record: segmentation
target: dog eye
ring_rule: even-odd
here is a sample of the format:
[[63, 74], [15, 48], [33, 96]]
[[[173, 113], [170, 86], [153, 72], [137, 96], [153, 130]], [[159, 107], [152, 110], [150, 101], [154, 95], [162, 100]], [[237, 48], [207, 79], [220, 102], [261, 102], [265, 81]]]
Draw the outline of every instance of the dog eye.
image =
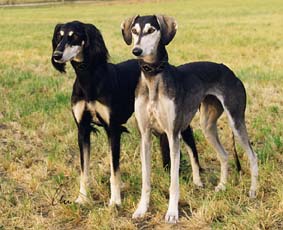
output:
[[156, 30], [153, 28], [149, 28], [148, 30], [148, 34], [150, 34], [154, 32]]
[[80, 37], [76, 34], [73, 34], [73, 39], [76, 40]]
[[79, 37], [77, 34], [73, 33], [69, 35], [69, 38], [72, 40], [77, 40]]
[[62, 38], [62, 36], [59, 32], [56, 36], [56, 37], [59, 42]]
[[138, 33], [136, 29], [134, 28], [132, 28], [132, 33], [136, 35], [138, 35]]

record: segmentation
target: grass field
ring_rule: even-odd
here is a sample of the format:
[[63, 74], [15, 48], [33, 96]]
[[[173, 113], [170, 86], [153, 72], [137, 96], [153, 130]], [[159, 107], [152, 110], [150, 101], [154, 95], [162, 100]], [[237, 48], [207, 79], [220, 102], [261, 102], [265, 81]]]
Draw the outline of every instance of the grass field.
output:
[[[29, 8], [0, 9], [0, 26], [1, 30], [0, 47], [0, 222], [0, 229], [178, 229], [283, 229], [283, 53], [283, 7], [282, 0], [261, 1], [257, 0], [244, 1], [196, 0], [164, 1], [156, 1], [114, 2]], [[122, 195], [122, 207], [110, 209], [107, 205], [109, 197], [109, 153], [105, 134], [102, 130], [97, 136], [92, 135], [91, 172], [91, 194], [95, 203], [85, 206], [73, 204], [63, 204], [75, 200], [79, 190], [79, 152], [76, 140], [76, 128], [72, 118], [70, 107], [70, 95], [74, 78], [74, 71], [69, 67], [66, 75], [61, 75], [53, 69], [50, 62], [51, 48], [51, 38], [55, 24], [76, 19], [95, 24], [102, 32], [111, 56], [111, 61], [115, 63], [132, 57], [130, 48], [125, 45], [121, 37], [120, 24], [124, 18], [137, 14], [152, 14], [154, 13], [168, 14], [175, 17], [179, 25], [177, 35], [168, 48], [171, 63], [176, 64], [199, 60], [207, 60], [224, 63], [231, 67], [246, 86], [248, 97], [246, 116], [247, 124], [253, 147], [259, 157], [259, 185], [257, 199], [250, 200], [247, 195], [250, 184], [250, 177], [248, 161], [242, 150], [238, 147], [244, 174], [237, 175], [232, 157], [229, 162], [229, 183], [225, 192], [215, 193], [214, 188], [219, 178], [220, 166], [215, 153], [207, 144], [200, 129], [197, 115], [192, 124], [194, 130], [201, 163], [205, 170], [201, 177], [205, 183], [205, 189], [194, 188], [192, 181], [190, 163], [187, 156], [183, 154], [181, 166], [180, 193], [180, 222], [173, 226], [163, 223], [168, 201], [169, 175], [163, 171], [157, 141], [154, 139], [152, 152], [152, 190], [150, 211], [144, 219], [135, 222], [131, 218], [139, 199], [141, 184], [141, 176], [139, 152], [139, 137], [133, 118], [126, 124], [132, 134], [124, 135], [122, 140], [121, 167], [123, 184]], [[227, 120], [224, 115], [219, 122], [221, 139], [226, 147], [231, 152], [230, 130], [227, 125]]]

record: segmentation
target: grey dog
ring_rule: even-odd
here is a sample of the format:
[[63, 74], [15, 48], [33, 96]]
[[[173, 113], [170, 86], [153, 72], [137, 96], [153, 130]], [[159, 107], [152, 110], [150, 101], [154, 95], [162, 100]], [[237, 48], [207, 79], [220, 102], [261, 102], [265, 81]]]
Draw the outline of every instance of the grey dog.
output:
[[[177, 29], [177, 23], [173, 18], [166, 16], [153, 15], [151, 16], [135, 16], [124, 21], [121, 26], [124, 39], [129, 46], [134, 41], [133, 54], [138, 57], [141, 72], [141, 76], [136, 90], [135, 101], [135, 113], [141, 135], [142, 182], [142, 189], [141, 200], [132, 218], [142, 217], [147, 211], [149, 204], [151, 187], [150, 182], [150, 135], [152, 131], [165, 132], [168, 138], [170, 150], [171, 167], [170, 176], [171, 176], [169, 205], [165, 220], [170, 223], [176, 223], [178, 219], [179, 179], [180, 147], [180, 138], [182, 131], [187, 128], [198, 109], [200, 108], [200, 121], [205, 137], [218, 154], [221, 164], [221, 177], [215, 191], [224, 190], [228, 173], [228, 155], [221, 144], [217, 132], [217, 120], [225, 110], [234, 135], [238, 138], [250, 161], [251, 185], [249, 193], [250, 197], [255, 197], [256, 192], [258, 171], [257, 157], [250, 144], [245, 123], [246, 93], [243, 84], [226, 65], [209, 62], [197, 62], [185, 64], [178, 67], [173, 66], [168, 63], [168, 56], [166, 47], [175, 36]], [[195, 184], [202, 186], [199, 174], [199, 168], [192, 156], [193, 180]]]

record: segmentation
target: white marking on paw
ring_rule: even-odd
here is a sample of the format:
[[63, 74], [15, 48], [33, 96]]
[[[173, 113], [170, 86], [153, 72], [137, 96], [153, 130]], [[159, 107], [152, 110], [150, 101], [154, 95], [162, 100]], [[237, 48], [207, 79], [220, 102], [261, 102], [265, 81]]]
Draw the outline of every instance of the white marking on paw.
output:
[[249, 193], [249, 197], [252, 198], [256, 198], [256, 191], [254, 190], [250, 190]]
[[120, 206], [121, 204], [121, 199], [116, 199], [118, 198], [114, 199], [116, 198], [111, 198], [109, 201], [109, 206], [117, 206], [115, 205]]
[[[111, 174], [110, 181], [111, 197], [109, 202], [109, 206], [113, 206], [116, 205], [120, 206], [121, 204], [121, 200], [120, 183], [121, 185], [120, 178], [120, 173], [117, 171], [116, 173], [112, 172]], [[111, 169], [112, 171], [112, 166]], [[111, 161], [112, 163], [112, 160]]]
[[133, 219], [140, 218], [144, 217], [145, 213], [146, 215], [147, 209], [148, 208], [146, 204], [144, 204], [140, 203], [138, 208], [136, 210], [132, 216]]
[[85, 204], [89, 203], [89, 201], [88, 197], [80, 193], [78, 197], [75, 201], [75, 203], [81, 204]]
[[217, 192], [221, 191], [225, 191], [226, 190], [226, 186], [221, 183], [219, 183], [215, 188], [216, 193]]
[[178, 210], [172, 211], [170, 211], [168, 210], [165, 217], [165, 222], [171, 224], [176, 224], [178, 220]]
[[193, 183], [197, 186], [203, 188], [203, 182], [202, 184], [201, 180], [193, 180]]

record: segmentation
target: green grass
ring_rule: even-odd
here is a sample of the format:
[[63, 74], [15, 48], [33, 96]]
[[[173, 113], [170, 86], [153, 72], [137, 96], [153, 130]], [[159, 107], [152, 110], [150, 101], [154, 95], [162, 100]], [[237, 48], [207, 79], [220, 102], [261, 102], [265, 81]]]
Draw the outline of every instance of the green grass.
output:
[[[80, 4], [26, 8], [0, 8], [0, 26], [1, 30], [0, 49], [0, 203], [0, 229], [140, 229], [148, 228], [167, 229], [283, 229], [283, 223], [283, 91], [283, 5], [281, 0], [262, 1], [258, 0], [225, 2], [219, 0], [191, 1], [179, 1], [113, 2], [86, 4]], [[201, 163], [205, 170], [201, 177], [205, 183], [205, 189], [198, 189], [193, 186], [188, 157], [184, 154], [181, 166], [182, 170], [180, 184], [180, 222], [175, 226], [165, 225], [163, 219], [167, 208], [168, 200], [169, 176], [163, 171], [157, 142], [154, 138], [152, 150], [152, 191], [150, 211], [145, 219], [138, 221], [132, 221], [131, 216], [140, 197], [141, 177], [139, 151], [139, 136], [133, 119], [126, 124], [132, 134], [123, 136], [122, 141], [121, 167], [123, 184], [122, 194], [123, 198], [122, 207], [110, 209], [107, 205], [109, 197], [109, 154], [106, 137], [102, 129], [98, 135], [92, 135], [91, 181], [89, 190], [95, 202], [87, 206], [67, 205], [58, 202], [60, 197], [64, 194], [63, 200], [73, 201], [79, 192], [79, 152], [76, 140], [76, 128], [72, 118], [69, 100], [74, 79], [74, 71], [68, 66], [66, 75], [61, 75], [54, 70], [50, 63], [51, 47], [51, 37], [56, 23], [78, 20], [95, 24], [102, 32], [111, 56], [111, 62], [117, 62], [131, 58], [131, 48], [125, 45], [121, 36], [120, 23], [127, 17], [137, 14], [159, 13], [174, 16], [178, 22], [179, 28], [175, 39], [168, 47], [170, 62], [176, 64], [199, 60], [222, 62], [230, 66], [243, 81], [246, 87], [248, 98], [246, 120], [253, 147], [259, 157], [259, 184], [258, 195], [255, 200], [250, 200], [247, 195], [250, 183], [250, 177], [247, 157], [239, 147], [239, 152], [244, 171], [241, 177], [236, 174], [232, 156], [230, 160], [229, 181], [226, 192], [214, 193], [214, 187], [219, 179], [220, 166], [215, 153], [206, 143], [198, 123], [198, 113], [193, 122]], [[219, 123], [221, 139], [227, 149], [231, 152], [230, 130], [227, 125], [227, 120], [224, 115]], [[62, 185], [56, 205], [52, 205], [52, 199], [61, 183]]]

